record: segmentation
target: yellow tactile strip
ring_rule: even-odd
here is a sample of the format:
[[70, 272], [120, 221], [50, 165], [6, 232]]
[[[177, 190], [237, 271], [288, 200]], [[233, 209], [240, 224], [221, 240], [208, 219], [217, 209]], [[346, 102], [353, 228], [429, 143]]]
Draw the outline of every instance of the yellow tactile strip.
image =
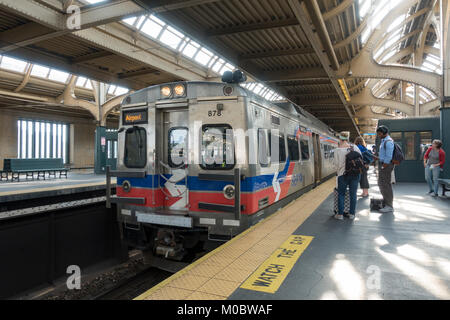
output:
[[304, 222], [329, 195], [335, 186], [335, 180], [331, 179], [297, 199], [268, 218], [260, 222], [226, 243], [139, 296], [134, 300], [201, 300], [226, 299]]

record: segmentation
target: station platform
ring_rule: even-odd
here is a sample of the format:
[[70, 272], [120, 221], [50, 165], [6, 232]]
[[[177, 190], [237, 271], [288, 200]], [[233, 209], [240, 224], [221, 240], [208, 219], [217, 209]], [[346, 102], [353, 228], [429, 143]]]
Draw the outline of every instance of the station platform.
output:
[[[181, 300], [267, 300], [284, 299], [288, 300], [307, 299], [450, 299], [450, 202], [448, 197], [434, 198], [426, 194], [427, 188], [425, 183], [398, 183], [394, 185], [395, 211], [392, 215], [369, 211], [369, 198], [358, 198], [356, 219], [337, 220], [332, 217], [334, 177], [298, 198], [274, 214], [139, 296], [135, 300]], [[370, 173], [371, 197], [380, 198], [375, 173]]]
[[[104, 189], [106, 185], [106, 179], [105, 175], [94, 174], [92, 170], [80, 171], [68, 172], [68, 178], [54, 178], [43, 180], [23, 180], [19, 182], [4, 181], [0, 182], [0, 203], [11, 201], [25, 200], [48, 196], [66, 195], [66, 194]], [[111, 184], [114, 186], [116, 182], [115, 178], [112, 178]]]
[[[0, 220], [16, 218], [33, 214], [51, 212], [55, 210], [78, 207], [83, 205], [99, 203], [106, 201], [106, 179], [105, 175], [98, 175], [93, 173], [93, 169], [88, 171], [82, 171], [68, 172], [68, 178], [54, 178], [43, 180], [33, 180], [16, 182], [6, 181], [0, 182]], [[115, 178], [111, 180], [111, 187], [114, 188], [117, 180]]]

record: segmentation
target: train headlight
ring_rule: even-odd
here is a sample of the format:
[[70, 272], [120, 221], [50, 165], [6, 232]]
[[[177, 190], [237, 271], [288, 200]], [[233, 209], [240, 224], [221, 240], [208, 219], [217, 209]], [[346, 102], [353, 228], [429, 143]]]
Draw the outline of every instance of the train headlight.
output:
[[122, 184], [123, 191], [127, 193], [130, 192], [131, 188], [131, 184], [130, 182], [126, 180], [126, 182], [125, 180]]
[[172, 92], [171, 87], [167, 86], [163, 86], [162, 88], [161, 86], [161, 96], [165, 98], [167, 98], [171, 96]]
[[235, 187], [232, 185], [226, 185], [223, 190], [224, 195], [226, 199], [233, 199], [235, 195]]
[[179, 84], [174, 87], [174, 92], [175, 96], [184, 96], [186, 89], [185, 91], [185, 86], [181, 84]]

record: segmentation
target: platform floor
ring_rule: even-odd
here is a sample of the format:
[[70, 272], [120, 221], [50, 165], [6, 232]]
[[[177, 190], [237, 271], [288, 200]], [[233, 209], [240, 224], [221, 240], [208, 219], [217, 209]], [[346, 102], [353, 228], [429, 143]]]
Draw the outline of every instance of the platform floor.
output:
[[[359, 199], [356, 219], [340, 221], [332, 218], [333, 197], [331, 193], [335, 183], [332, 179], [307, 193], [273, 215], [138, 297], [135, 299], [222, 299], [245, 300], [302, 299], [450, 299], [450, 198], [433, 198], [427, 195], [427, 185], [418, 183], [399, 183], [394, 186], [395, 202], [395, 214], [382, 214], [369, 211], [369, 199]], [[380, 197], [374, 173], [370, 175], [371, 197]]]
[[[0, 182], [0, 197], [31, 193], [37, 193], [47, 191], [52, 191], [65, 189], [82, 188], [96, 186], [106, 185], [106, 179], [105, 175], [98, 175], [93, 173], [93, 170], [86, 170], [82, 171], [76, 171], [68, 172], [68, 178], [46, 178], [46, 180], [30, 180], [26, 181], [24, 177], [19, 182], [3, 181]], [[116, 183], [115, 178], [112, 178], [112, 184]]]

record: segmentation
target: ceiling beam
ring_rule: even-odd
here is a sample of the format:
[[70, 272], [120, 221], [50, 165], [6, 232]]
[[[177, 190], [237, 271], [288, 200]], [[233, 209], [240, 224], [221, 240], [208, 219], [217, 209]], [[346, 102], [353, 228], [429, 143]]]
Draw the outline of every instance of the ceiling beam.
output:
[[119, 78], [122, 79], [126, 79], [150, 74], [154, 74], [159, 75], [161, 71], [149, 68], [146, 68], [146, 69], [129, 72], [119, 74]]
[[323, 19], [326, 21], [334, 17], [343, 12], [355, 2], [355, 0], [345, 0], [332, 9], [328, 11], [323, 13]]
[[221, 29], [213, 29], [207, 31], [208, 37], [216, 37], [232, 35], [247, 32], [265, 30], [269, 29], [285, 27], [294, 26], [298, 26], [298, 20], [294, 17], [295, 18], [290, 18], [282, 20], [277, 20], [265, 22], [249, 24], [237, 26], [229, 28]]
[[[325, 50], [332, 68], [334, 70], [339, 70], [339, 64], [332, 44], [323, 18], [318, 4], [316, 0], [303, 0], [313, 24], [316, 32], [324, 49]], [[297, 20], [300, 17], [298, 8], [293, 12], [297, 15]], [[289, 1], [289, 3], [295, 5], [295, 1]], [[306, 19], [306, 16], [302, 17]]]
[[100, 51], [81, 56], [71, 59], [71, 62], [75, 64], [80, 63], [82, 63], [105, 57], [111, 56], [115, 55], [111, 52], [107, 51]]
[[328, 79], [327, 73], [321, 68], [302, 68], [300, 69], [286, 70], [272, 71], [268, 71], [264, 72], [260, 80], [267, 82], [277, 82], [290, 81], [310, 79], [324, 79], [324, 78]]
[[211, 3], [217, 2], [223, 0], [133, 0], [138, 4], [147, 9], [155, 13], [159, 13], [178, 10]]
[[[323, 69], [333, 85], [339, 97], [338, 101], [340, 100], [344, 107], [350, 119], [357, 134], [359, 134], [359, 129], [355, 122], [354, 117], [344, 96], [336, 79], [335, 72], [331, 69], [335, 67], [339, 68], [339, 64], [335, 55], [323, 21], [321, 21], [320, 10], [317, 13], [318, 7], [316, 0], [306, 0], [302, 3], [298, 0], [288, 0], [289, 5], [294, 12], [299, 22], [304, 33], [315, 51], [318, 58], [322, 65]], [[306, 5], [307, 3], [313, 12], [309, 12], [313, 17], [313, 22], [316, 20], [315, 26], [318, 25], [321, 31], [316, 27], [316, 32], [313, 31], [308, 19], [308, 11]], [[324, 33], [328, 40], [323, 42], [318, 39], [317, 33]], [[327, 50], [330, 46], [333, 51]], [[324, 54], [324, 49], [327, 53], [327, 55]], [[328, 59], [334, 60], [333, 62]], [[334, 58], [332, 57], [334, 53]]]

